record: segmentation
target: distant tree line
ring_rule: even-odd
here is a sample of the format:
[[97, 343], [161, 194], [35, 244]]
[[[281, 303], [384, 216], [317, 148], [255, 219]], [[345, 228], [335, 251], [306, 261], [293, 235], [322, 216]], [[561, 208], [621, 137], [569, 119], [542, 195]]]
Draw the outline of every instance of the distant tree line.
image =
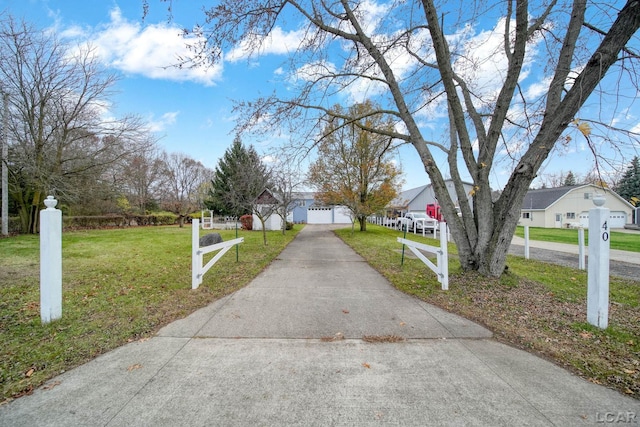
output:
[[210, 185], [211, 171], [199, 162], [183, 154], [161, 152], [157, 147], [155, 138], [145, 123], [135, 115], [113, 118], [104, 112], [109, 103], [117, 77], [103, 68], [91, 46], [74, 46], [63, 43], [54, 34], [37, 29], [23, 21], [17, 21], [8, 16], [0, 16], [0, 77], [2, 98], [7, 100], [4, 132], [8, 146], [8, 157], [2, 160], [8, 168], [8, 185], [9, 215], [19, 217], [20, 230], [25, 233], [38, 233], [38, 214], [47, 195], [54, 195], [65, 215], [78, 216], [113, 214], [139, 215], [162, 210], [174, 213], [182, 223], [187, 214], [202, 207]]

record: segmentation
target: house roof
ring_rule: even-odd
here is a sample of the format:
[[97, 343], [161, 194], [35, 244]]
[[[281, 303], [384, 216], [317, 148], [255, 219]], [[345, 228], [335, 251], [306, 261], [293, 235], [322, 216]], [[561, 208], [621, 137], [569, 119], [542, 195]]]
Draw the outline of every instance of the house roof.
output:
[[631, 207], [633, 206], [626, 200], [620, 196], [614, 191], [609, 188], [604, 188], [591, 184], [581, 184], [583, 185], [570, 186], [566, 186], [533, 190], [529, 190], [525, 196], [522, 206], [522, 210], [545, 210], [567, 194], [572, 191], [587, 188], [594, 190], [599, 190], [611, 195]]
[[281, 197], [276, 193], [267, 188], [265, 188], [259, 195], [255, 200], [256, 204], [269, 205], [278, 203], [282, 202]]
[[[403, 191], [394, 199], [389, 203], [388, 207], [403, 207], [408, 205], [428, 188], [433, 186], [429, 184]], [[468, 182], [462, 181], [463, 185], [467, 185], [472, 186], [473, 184]], [[445, 183], [453, 181], [451, 179], [446, 179]]]
[[402, 192], [395, 198], [389, 203], [389, 206], [396, 207], [400, 207], [405, 206], [409, 204], [420, 194], [429, 186], [425, 185], [411, 189]]
[[578, 186], [562, 186], [564, 187], [546, 188], [534, 190], [529, 190], [525, 196], [521, 209], [543, 210], [547, 208], [573, 189], [578, 188]]
[[293, 192], [292, 194], [294, 199], [301, 200], [305, 200], [314, 199], [316, 193], [314, 192]]

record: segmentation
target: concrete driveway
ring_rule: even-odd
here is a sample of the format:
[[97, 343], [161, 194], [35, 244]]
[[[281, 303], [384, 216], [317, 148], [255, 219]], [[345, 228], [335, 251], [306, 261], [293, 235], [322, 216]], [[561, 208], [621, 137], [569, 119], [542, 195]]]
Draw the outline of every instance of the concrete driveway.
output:
[[638, 423], [640, 419], [640, 403], [609, 389], [587, 382], [540, 358], [495, 341], [488, 330], [397, 291], [330, 231], [330, 227], [308, 225], [271, 265], [248, 286], [162, 329], [154, 338], [121, 347], [52, 380], [32, 394], [0, 407], [1, 426], [341, 426], [397, 425], [404, 426], [512, 426], [516, 425], [547, 426], [599, 425], [615, 419]]

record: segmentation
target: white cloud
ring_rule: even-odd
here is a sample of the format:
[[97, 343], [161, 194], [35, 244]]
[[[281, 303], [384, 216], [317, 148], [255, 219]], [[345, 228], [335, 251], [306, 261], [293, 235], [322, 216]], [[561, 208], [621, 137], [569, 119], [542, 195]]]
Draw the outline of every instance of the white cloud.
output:
[[[358, 3], [354, 10], [353, 10], [361, 26], [366, 34], [374, 34], [380, 22], [384, 19], [390, 8], [387, 4], [380, 4], [369, 0], [365, 0]], [[354, 30], [350, 23], [346, 21], [343, 21], [342, 29], [353, 33]]]
[[[240, 60], [247, 59], [252, 56], [261, 56], [270, 54], [281, 55], [287, 55], [296, 51], [304, 39], [306, 33], [301, 30], [289, 31], [285, 31], [280, 27], [276, 27], [265, 37], [257, 35], [243, 41], [240, 45], [233, 49], [225, 55], [225, 60], [232, 62], [236, 62]], [[260, 46], [260, 48], [253, 51], [254, 46]]]
[[270, 155], [266, 155], [261, 158], [262, 162], [268, 164], [276, 164], [280, 162], [280, 161], [277, 157]]
[[189, 58], [192, 54], [188, 51], [187, 43], [192, 43], [198, 40], [183, 37], [181, 28], [163, 23], [143, 26], [138, 22], [129, 21], [122, 17], [120, 9], [116, 7], [111, 11], [109, 24], [88, 30], [82, 30], [76, 27], [68, 27], [63, 34], [68, 37], [81, 37], [95, 48], [98, 57], [109, 66], [129, 74], [141, 75], [153, 79], [163, 79], [177, 81], [191, 81], [211, 86], [221, 77], [223, 67], [220, 63], [210, 67], [176, 68], [180, 58]]
[[[492, 29], [473, 34], [468, 27], [463, 28], [457, 38], [460, 38], [463, 45], [463, 49], [454, 65], [454, 69], [458, 75], [462, 76], [476, 95], [485, 103], [492, 104], [495, 100], [504, 83], [508, 66], [508, 60], [504, 50], [504, 32], [506, 22], [505, 18], [500, 18]], [[531, 67], [535, 58], [536, 46], [540, 41], [539, 37], [528, 41], [527, 51], [519, 78], [520, 83], [529, 76]], [[545, 90], [544, 85], [548, 86], [548, 82], [542, 81], [530, 88], [529, 94], [538, 95]], [[515, 22], [511, 22], [510, 29], [515, 29]]]
[[179, 114], [179, 110], [174, 112], [170, 112], [164, 113], [159, 119], [155, 119], [152, 115], [148, 121], [148, 127], [151, 132], [160, 132], [164, 131], [167, 127], [176, 123], [177, 117]]
[[312, 81], [317, 80], [323, 76], [333, 74], [337, 72], [334, 64], [329, 62], [319, 62], [315, 63], [304, 64], [295, 71], [294, 79], [299, 79], [305, 81]]

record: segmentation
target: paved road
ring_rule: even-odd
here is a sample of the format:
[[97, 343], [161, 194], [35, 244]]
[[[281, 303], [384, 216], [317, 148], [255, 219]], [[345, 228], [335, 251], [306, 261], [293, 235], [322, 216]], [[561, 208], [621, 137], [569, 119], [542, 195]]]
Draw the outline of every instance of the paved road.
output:
[[[280, 256], [248, 286], [164, 328], [153, 338], [124, 346], [53, 379], [32, 394], [0, 407], [0, 426], [381, 426], [563, 426], [596, 425], [614, 417], [637, 423], [640, 419], [640, 402], [582, 379], [545, 360], [495, 341], [488, 330], [395, 290], [391, 285], [324, 226], [306, 226]], [[405, 341], [370, 343], [372, 337], [382, 340], [401, 336]]]
[[[557, 264], [574, 268], [578, 268], [579, 262], [577, 245], [573, 245], [536, 241], [530, 242], [529, 254], [531, 259]], [[640, 281], [640, 253], [629, 252], [616, 250], [611, 250], [610, 265], [610, 275], [636, 281]], [[514, 237], [509, 253], [515, 255], [524, 256], [524, 239], [518, 237]], [[586, 256], [586, 264], [588, 267], [588, 256]], [[637, 237], [640, 239], [640, 232]]]

